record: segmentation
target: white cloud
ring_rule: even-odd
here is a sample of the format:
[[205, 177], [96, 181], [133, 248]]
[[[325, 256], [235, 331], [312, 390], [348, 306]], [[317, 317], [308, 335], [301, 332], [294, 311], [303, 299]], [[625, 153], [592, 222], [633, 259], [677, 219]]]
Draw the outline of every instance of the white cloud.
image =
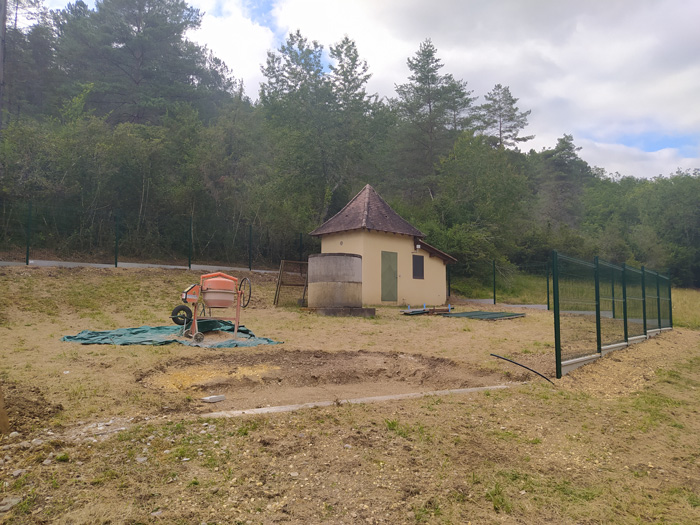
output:
[[[666, 176], [672, 174], [678, 169], [682, 170], [700, 168], [697, 158], [687, 158], [682, 156], [676, 148], [666, 148], [651, 152], [645, 152], [638, 149], [616, 144], [599, 143], [587, 140], [576, 141], [583, 148], [579, 155], [592, 166], [604, 167], [608, 173], [618, 173], [623, 176], [630, 176], [650, 178], [661, 175]], [[700, 148], [698, 148], [697, 154], [700, 155]]]
[[214, 0], [192, 0], [190, 5], [199, 9], [204, 13], [200, 28], [188, 36], [193, 40], [205, 45], [214, 51], [215, 55], [224, 61], [237, 79], [243, 80], [246, 92], [253, 99], [257, 98], [258, 87], [263, 78], [260, 68], [265, 62], [267, 50], [276, 47], [273, 31], [252, 21], [240, 1], [218, 2]]

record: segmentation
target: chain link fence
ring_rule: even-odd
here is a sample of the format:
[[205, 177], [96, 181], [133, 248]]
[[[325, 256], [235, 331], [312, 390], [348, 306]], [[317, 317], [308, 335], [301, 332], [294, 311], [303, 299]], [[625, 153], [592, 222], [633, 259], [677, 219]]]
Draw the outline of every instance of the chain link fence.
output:
[[662, 330], [672, 328], [672, 306], [670, 277], [648, 269], [613, 264], [597, 259], [587, 261], [552, 252], [552, 283], [557, 377], [614, 349], [642, 340]]

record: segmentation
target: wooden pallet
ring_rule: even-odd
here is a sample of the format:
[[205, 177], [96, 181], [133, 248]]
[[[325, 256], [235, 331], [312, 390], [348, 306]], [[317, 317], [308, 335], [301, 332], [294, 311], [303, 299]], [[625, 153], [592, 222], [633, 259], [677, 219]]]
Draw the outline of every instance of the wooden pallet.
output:
[[283, 288], [287, 287], [292, 288], [303, 288], [300, 301], [302, 304], [305, 300], [308, 284], [308, 262], [304, 261], [296, 261], [282, 260], [280, 264], [274, 301], [274, 305], [277, 306], [279, 302], [281, 294]]

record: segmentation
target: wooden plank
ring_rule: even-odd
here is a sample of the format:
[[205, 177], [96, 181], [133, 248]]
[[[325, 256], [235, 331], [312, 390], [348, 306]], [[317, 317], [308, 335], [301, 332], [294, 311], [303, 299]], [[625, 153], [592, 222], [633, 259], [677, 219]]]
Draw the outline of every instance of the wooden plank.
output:
[[3, 391], [2, 389], [2, 385], [0, 382], [0, 433], [9, 434], [10, 431], [9, 420], [4, 401]]

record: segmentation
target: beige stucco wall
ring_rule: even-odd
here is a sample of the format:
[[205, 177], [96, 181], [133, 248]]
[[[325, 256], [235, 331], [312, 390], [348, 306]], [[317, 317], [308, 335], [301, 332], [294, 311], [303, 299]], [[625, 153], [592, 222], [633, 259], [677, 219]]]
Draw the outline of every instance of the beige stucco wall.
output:
[[[322, 253], [354, 253], [362, 256], [362, 299], [364, 305], [392, 304], [418, 306], [425, 304], [429, 306], [443, 305], [446, 301], [446, 266], [442, 259], [430, 256], [428, 252], [419, 249], [415, 254], [424, 256], [424, 279], [413, 279], [413, 260], [414, 250], [413, 237], [404, 235], [362, 230], [323, 235], [321, 249]], [[398, 302], [381, 302], [381, 251], [397, 252], [398, 276]]]

